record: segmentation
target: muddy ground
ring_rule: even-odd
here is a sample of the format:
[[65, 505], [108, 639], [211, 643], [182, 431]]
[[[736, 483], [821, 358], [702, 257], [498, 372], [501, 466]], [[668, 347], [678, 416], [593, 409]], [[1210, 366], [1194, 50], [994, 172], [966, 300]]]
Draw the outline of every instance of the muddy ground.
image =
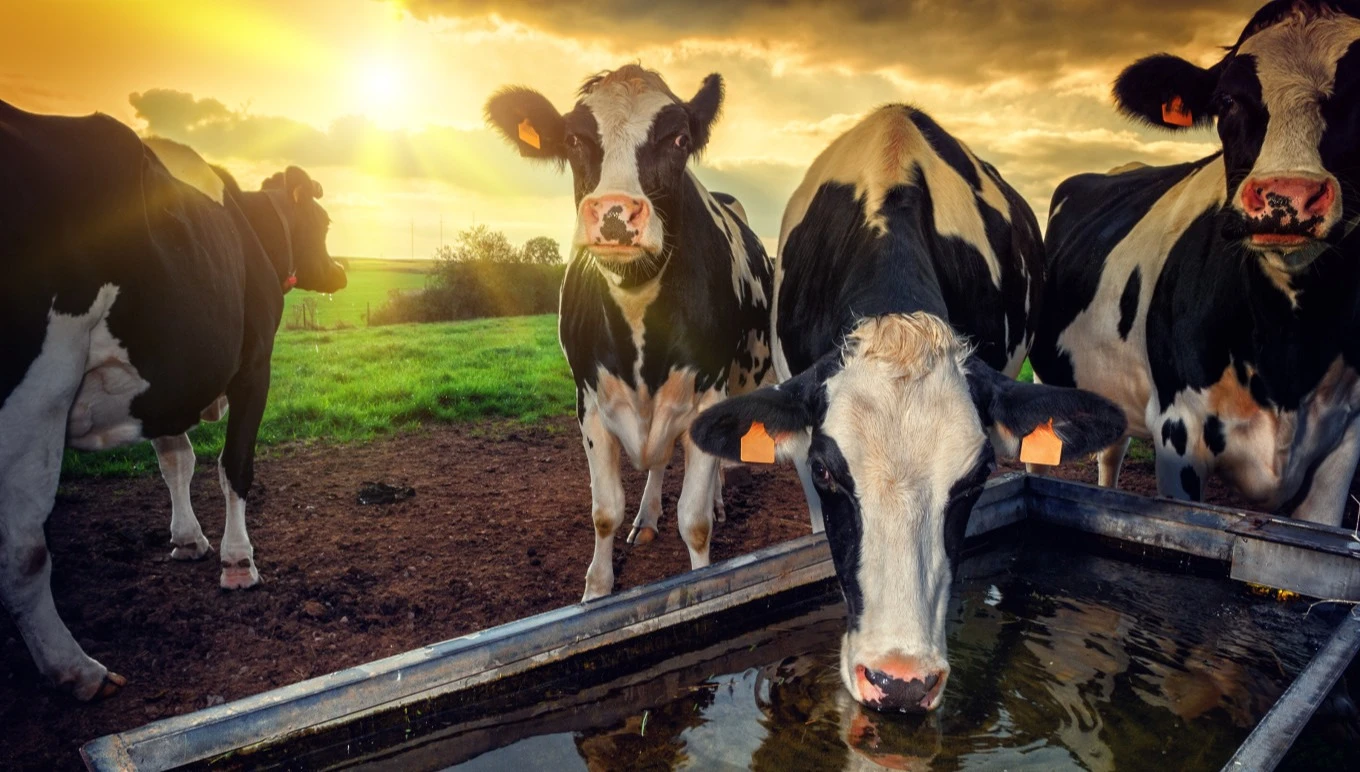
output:
[[[86, 651], [130, 680], [121, 694], [86, 706], [44, 687], [8, 615], [0, 616], [0, 769], [79, 769], [78, 746], [96, 737], [294, 682], [579, 601], [593, 546], [587, 467], [573, 420], [565, 419], [538, 427], [492, 424], [446, 427], [356, 447], [299, 447], [270, 450], [257, 464], [257, 481], [248, 503], [248, 524], [263, 584], [246, 592], [220, 591], [216, 559], [186, 564], [168, 560], [169, 497], [160, 478], [64, 481], [48, 526], [57, 607]], [[801, 490], [791, 466], [731, 471], [725, 491], [728, 519], [716, 528], [711, 557], [721, 560], [809, 532]], [[632, 587], [688, 569], [688, 554], [675, 528], [674, 509], [682, 477], [679, 453], [666, 480], [661, 535], [647, 547], [615, 549], [617, 589]], [[192, 486], [195, 511], [214, 546], [220, 539], [224, 509], [214, 470], [201, 466]], [[360, 505], [356, 493], [366, 480], [414, 487], [416, 496], [388, 505]], [[1120, 487], [1140, 493], [1156, 493], [1150, 462], [1129, 462]], [[639, 500], [645, 476], [628, 468], [625, 477], [630, 508]], [[1094, 465], [1063, 469], [1062, 476], [1094, 482]], [[1236, 504], [1220, 485], [1209, 486], [1209, 501]]]

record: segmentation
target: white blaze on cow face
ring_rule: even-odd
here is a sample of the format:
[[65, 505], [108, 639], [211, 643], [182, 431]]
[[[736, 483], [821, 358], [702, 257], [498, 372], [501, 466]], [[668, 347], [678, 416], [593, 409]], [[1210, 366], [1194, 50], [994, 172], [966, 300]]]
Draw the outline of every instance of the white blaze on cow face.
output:
[[850, 609], [850, 624], [841, 649], [841, 674], [846, 687], [860, 703], [906, 711], [930, 710], [938, 706], [949, 673], [945, 635], [952, 571], [946, 548], [946, 522], [955, 485], [976, 471], [987, 441], [965, 377], [964, 362], [968, 353], [947, 323], [931, 315], [917, 314], [870, 319], [849, 336], [843, 370], [825, 381], [827, 411], [820, 432], [834, 443], [839, 459], [814, 435], [810, 455], [813, 477], [821, 495], [827, 530]]
[[[1220, 132], [1224, 135], [1231, 168], [1242, 136], [1254, 134], [1251, 123], [1262, 119], [1251, 104], [1258, 88], [1260, 105], [1268, 116], [1257, 156], [1231, 198], [1233, 208], [1253, 225], [1246, 244], [1260, 250], [1287, 251], [1326, 237], [1342, 218], [1343, 206], [1340, 182], [1323, 162], [1322, 145], [1327, 126], [1322, 110], [1323, 102], [1337, 93], [1337, 64], [1360, 36], [1360, 21], [1348, 16], [1326, 14], [1307, 17], [1297, 14], [1244, 40], [1221, 82]], [[1285, 265], [1299, 267], [1294, 259]]]
[[594, 119], [598, 135], [594, 138], [570, 136], [567, 143], [581, 152], [580, 143], [598, 141], [598, 159], [598, 181], [580, 200], [573, 246], [586, 249], [607, 262], [626, 263], [643, 256], [660, 256], [665, 246], [664, 226], [643, 184], [638, 153], [647, 143], [658, 114], [665, 108], [681, 103], [658, 76], [640, 68], [624, 67], [591, 86], [580, 102]]

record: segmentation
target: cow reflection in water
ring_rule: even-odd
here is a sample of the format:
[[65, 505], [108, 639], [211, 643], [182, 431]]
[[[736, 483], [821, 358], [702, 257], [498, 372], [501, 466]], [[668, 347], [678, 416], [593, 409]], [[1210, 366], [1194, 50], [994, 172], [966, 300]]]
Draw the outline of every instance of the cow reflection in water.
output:
[[[997, 591], [986, 578], [964, 582], [954, 603], [949, 640], [959, 686], [935, 713], [922, 716], [892, 715], [861, 708], [839, 683], [834, 640], [816, 653], [790, 657], [715, 685], [712, 680], [649, 712], [644, 734], [640, 715], [602, 732], [578, 735], [576, 744], [590, 769], [746, 768], [773, 772], [792, 769], [927, 769], [967, 758], [986, 765], [1113, 770], [1121, 760], [1167, 758], [1175, 768], [1218, 768], [1266, 712], [1312, 652], [1290, 628], [1301, 627], [1296, 611], [1241, 603], [1232, 588], [1206, 593], [1181, 585], [1182, 595], [1170, 592], [1178, 577], [1160, 577], [1149, 586], [1147, 569], [1098, 558], [1076, 557], [1072, 576], [1054, 593], [1053, 578], [1021, 579], [1027, 571], [991, 578], [1004, 589]], [[729, 725], [717, 733], [737, 747], [712, 747], [713, 724], [751, 725], [747, 732]], [[738, 715], [753, 704], [759, 716]], [[735, 685], [738, 694], [730, 700], [725, 693]]]

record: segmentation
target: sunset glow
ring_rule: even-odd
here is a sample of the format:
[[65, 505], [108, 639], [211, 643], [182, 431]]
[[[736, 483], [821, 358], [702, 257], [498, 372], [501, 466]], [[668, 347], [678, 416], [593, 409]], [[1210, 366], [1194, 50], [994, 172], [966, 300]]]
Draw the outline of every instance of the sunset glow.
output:
[[504, 83], [530, 84], [566, 111], [580, 82], [589, 74], [633, 60], [660, 71], [677, 93], [687, 98], [708, 72], [721, 72], [727, 83], [724, 111], [698, 173], [709, 186], [741, 197], [760, 235], [773, 243], [784, 202], [817, 152], [866, 111], [883, 102], [906, 101], [923, 108], [1001, 170], [1044, 218], [1054, 185], [1066, 175], [1131, 162], [1171, 163], [1202, 156], [1213, 147], [1210, 131], [1175, 136], [1130, 125], [1110, 108], [1109, 84], [1122, 65], [1162, 49], [1204, 61], [1232, 39], [1256, 3], [1217, 1], [1111, 6], [1062, 2], [954, 4], [924, 0], [885, 17], [873, 3], [831, 6], [808, 2], [595, 4], [429, 0], [355, 0], [118, 2], [95, 0], [58, 0], [8, 6], [0, 36], [0, 98], [33, 111], [72, 114], [105, 111], [142, 132], [183, 140], [253, 185], [283, 165], [296, 162], [323, 182], [334, 222], [331, 246], [335, 254], [427, 258], [438, 243], [441, 217], [446, 234], [475, 223], [493, 226], [519, 242], [539, 234], [565, 240], [571, 226], [570, 181], [550, 167], [527, 164], [485, 128], [480, 111], [488, 96]]

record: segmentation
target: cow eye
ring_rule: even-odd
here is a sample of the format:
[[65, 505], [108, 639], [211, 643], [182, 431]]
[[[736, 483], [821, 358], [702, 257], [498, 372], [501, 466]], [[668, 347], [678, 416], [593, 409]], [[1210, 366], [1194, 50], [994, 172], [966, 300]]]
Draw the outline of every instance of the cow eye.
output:
[[673, 144], [676, 149], [683, 151], [687, 151], [690, 146], [690, 139], [685, 133], [679, 133], [674, 136]]
[[833, 493], [836, 488], [835, 481], [830, 471], [822, 462], [814, 460], [811, 464], [811, 471], [814, 483], [818, 487]]
[[574, 150], [580, 147], [580, 142], [577, 136], [573, 134], [568, 134], [565, 138], [565, 143], [568, 148]]
[[1219, 93], [1216, 99], [1216, 110], [1220, 115], [1228, 111], [1236, 105], [1236, 100], [1230, 95], [1226, 93]]

